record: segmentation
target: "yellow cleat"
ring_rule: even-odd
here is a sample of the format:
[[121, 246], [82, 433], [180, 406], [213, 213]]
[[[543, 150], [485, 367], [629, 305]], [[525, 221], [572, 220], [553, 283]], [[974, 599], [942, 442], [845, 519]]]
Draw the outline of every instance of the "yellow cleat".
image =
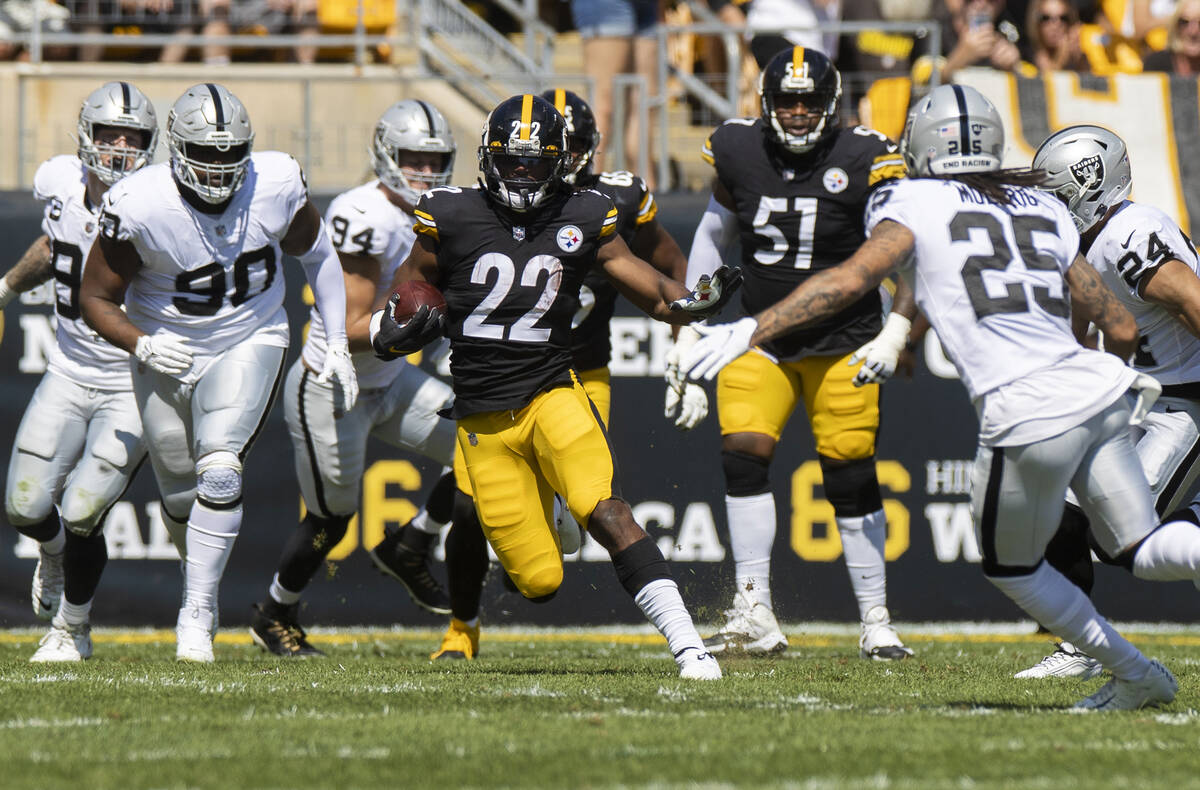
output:
[[452, 618], [448, 630], [444, 636], [439, 650], [430, 655], [432, 660], [447, 659], [460, 659], [473, 660], [479, 650], [480, 625], [470, 626], [456, 618]]

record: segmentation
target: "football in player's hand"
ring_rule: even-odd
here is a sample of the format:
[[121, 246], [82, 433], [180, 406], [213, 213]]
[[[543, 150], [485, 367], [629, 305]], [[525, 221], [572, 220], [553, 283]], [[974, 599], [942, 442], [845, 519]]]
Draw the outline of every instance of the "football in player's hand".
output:
[[415, 280], [401, 283], [393, 292], [394, 300], [394, 306], [393, 319], [400, 324], [404, 324], [424, 305], [438, 310], [444, 316], [446, 312], [446, 303], [441, 291], [431, 284], [423, 281]]

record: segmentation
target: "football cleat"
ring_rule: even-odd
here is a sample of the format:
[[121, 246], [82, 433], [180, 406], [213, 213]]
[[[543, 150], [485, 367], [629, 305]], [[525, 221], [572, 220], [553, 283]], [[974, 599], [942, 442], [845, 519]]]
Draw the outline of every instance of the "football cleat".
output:
[[715, 634], [704, 640], [704, 645], [710, 653], [716, 654], [724, 652], [742, 652], [750, 654], [767, 654], [785, 651], [788, 644], [772, 611], [760, 602], [752, 603], [741, 593], [735, 596], [734, 607], [725, 612], [726, 622]]
[[305, 631], [297, 622], [298, 603], [285, 607], [272, 607], [278, 616], [273, 616], [260, 604], [253, 604], [252, 609], [252, 617], [249, 629], [253, 642], [267, 652], [277, 656], [298, 658], [324, 656], [324, 652], [309, 643]]
[[861, 626], [860, 647], [860, 657], [880, 661], [902, 660], [914, 654], [913, 650], [905, 646], [890, 622], [890, 614], [885, 606], [876, 606], [869, 610]]
[[383, 540], [367, 553], [380, 572], [397, 580], [405, 587], [415, 604], [431, 612], [444, 615], [451, 613], [451, 604], [448, 594], [432, 574], [429, 555], [416, 552], [401, 543], [402, 529], [412, 529], [412, 526], [388, 532]]
[[1103, 711], [1126, 710], [1135, 710], [1147, 707], [1157, 707], [1171, 702], [1175, 697], [1178, 687], [1177, 681], [1169, 670], [1157, 660], [1152, 660], [1150, 668], [1145, 677], [1137, 681], [1124, 680], [1115, 677], [1094, 693], [1076, 703], [1073, 708]]
[[56, 617], [49, 632], [40, 640], [38, 648], [30, 659], [30, 662], [79, 662], [92, 657], [93, 650], [89, 624], [69, 625]]
[[63, 553], [51, 554], [39, 547], [39, 559], [33, 575], [31, 587], [31, 601], [34, 614], [40, 619], [50, 621], [58, 610], [63, 591]]
[[431, 660], [453, 659], [468, 660], [473, 660], [479, 651], [480, 625], [470, 626], [456, 618], [452, 618], [448, 629], [443, 638], [439, 649], [431, 655]]
[[1070, 642], [1060, 642], [1054, 652], [1046, 656], [1037, 664], [1014, 675], [1014, 679], [1037, 679], [1051, 677], [1090, 679], [1100, 674], [1103, 669], [1099, 661], [1079, 651]]
[[680, 671], [680, 678], [690, 680], [718, 680], [722, 678], [722, 673], [716, 658], [711, 653], [696, 647], [690, 647], [682, 650], [675, 658]]
[[213, 611], [207, 608], [203, 609], [193, 604], [185, 602], [179, 613], [176, 629], [177, 645], [176, 659], [181, 662], [210, 663], [214, 662], [213, 643], [214, 636], [212, 628], [213, 620]]

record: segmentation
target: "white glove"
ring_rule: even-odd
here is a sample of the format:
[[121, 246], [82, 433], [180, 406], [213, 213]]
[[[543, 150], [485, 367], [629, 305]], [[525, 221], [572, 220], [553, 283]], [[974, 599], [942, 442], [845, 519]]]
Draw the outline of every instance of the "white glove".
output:
[[1161, 383], [1147, 374], [1139, 372], [1129, 388], [1138, 394], [1129, 419], [1129, 426], [1138, 426], [1143, 422], [1160, 395], [1162, 390]]
[[359, 390], [354, 365], [346, 340], [331, 342], [326, 352], [324, 366], [317, 379], [317, 383], [326, 383], [332, 378], [336, 378], [341, 396], [341, 405], [335, 405], [335, 417], [339, 417], [352, 409], [356, 402]]
[[911, 326], [911, 320], [895, 312], [888, 314], [888, 318], [879, 334], [873, 339], [856, 350], [847, 363], [852, 366], [862, 361], [862, 366], [853, 380], [854, 386], [859, 387], [871, 383], [882, 383], [894, 374], [900, 354], [905, 348]]
[[193, 361], [193, 356], [186, 344], [180, 339], [166, 335], [142, 335], [136, 343], [134, 355], [138, 360], [154, 370], [172, 377], [176, 377], [190, 368]]
[[684, 356], [681, 366], [691, 380], [712, 380], [722, 368], [749, 350], [751, 346], [750, 340], [758, 327], [756, 319], [750, 317], [745, 317], [735, 322], [710, 326], [696, 326], [702, 337]]
[[675, 418], [675, 425], [682, 430], [689, 430], [701, 422], [708, 415], [708, 396], [703, 387], [688, 381], [681, 371], [681, 363], [684, 356], [700, 338], [700, 334], [691, 326], [680, 327], [678, 338], [666, 355], [665, 379], [668, 385], [665, 398], [664, 416], [669, 419]]

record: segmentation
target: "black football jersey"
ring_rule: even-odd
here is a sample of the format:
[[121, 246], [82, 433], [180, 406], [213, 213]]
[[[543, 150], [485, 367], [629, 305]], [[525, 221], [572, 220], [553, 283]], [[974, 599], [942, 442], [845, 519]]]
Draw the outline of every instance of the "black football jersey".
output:
[[447, 301], [447, 331], [452, 351], [450, 366], [456, 398], [451, 416], [458, 418], [477, 413], [523, 408], [540, 392], [571, 383], [570, 325], [584, 277], [595, 265], [597, 248], [616, 231], [617, 213], [610, 198], [591, 190], [576, 191], [531, 214], [528, 225], [513, 224], [526, 218], [498, 210], [484, 191], [478, 188], [439, 187], [423, 194], [415, 209], [415, 230], [436, 241], [439, 275], [437, 284]]
[[[573, 322], [571, 349], [575, 367], [579, 372], [608, 366], [611, 356], [610, 322], [615, 310], [618, 291], [601, 269], [594, 269], [587, 274], [580, 292], [580, 307]], [[617, 232], [630, 247], [639, 227], [653, 219], [657, 212], [657, 206], [643, 179], [627, 171], [617, 171], [593, 175], [576, 183], [580, 187], [593, 189], [611, 198], [617, 210]]]
[[[840, 129], [807, 154], [793, 156], [772, 143], [761, 119], [731, 119], [716, 129], [705, 144], [701, 155], [716, 168], [717, 177], [733, 198], [739, 228], [743, 273], [742, 304], [747, 313], [754, 314], [776, 303], [814, 273], [837, 265], [851, 255], [864, 241], [863, 215], [868, 194], [881, 182], [904, 175], [903, 161], [896, 146], [878, 132], [862, 127]], [[876, 336], [881, 327], [881, 300], [874, 290], [842, 312], [818, 324], [784, 335], [763, 346], [781, 360], [850, 352]]]

